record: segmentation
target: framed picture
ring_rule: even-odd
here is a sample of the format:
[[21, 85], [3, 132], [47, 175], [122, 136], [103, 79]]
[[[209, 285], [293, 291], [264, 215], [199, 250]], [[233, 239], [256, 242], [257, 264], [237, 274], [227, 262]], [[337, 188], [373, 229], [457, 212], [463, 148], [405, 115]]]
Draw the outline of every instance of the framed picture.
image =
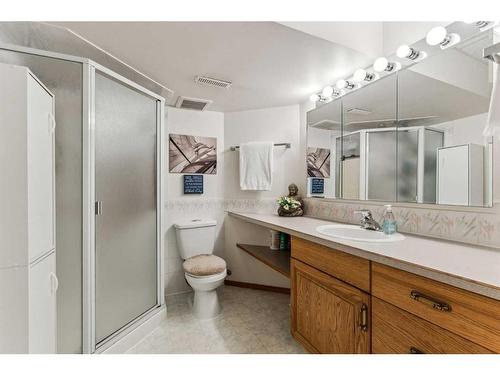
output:
[[330, 149], [309, 147], [307, 149], [307, 173], [309, 177], [315, 177], [330, 178]]
[[183, 178], [183, 190], [184, 194], [203, 194], [204, 192], [203, 175], [199, 175], [194, 174], [196, 175], [184, 175]]
[[169, 134], [169, 173], [176, 173], [203, 174], [216, 174], [217, 164], [217, 138], [193, 136], [189, 135]]
[[324, 179], [315, 177], [316, 178], [311, 178], [310, 185], [310, 193], [314, 195], [317, 194], [324, 194]]

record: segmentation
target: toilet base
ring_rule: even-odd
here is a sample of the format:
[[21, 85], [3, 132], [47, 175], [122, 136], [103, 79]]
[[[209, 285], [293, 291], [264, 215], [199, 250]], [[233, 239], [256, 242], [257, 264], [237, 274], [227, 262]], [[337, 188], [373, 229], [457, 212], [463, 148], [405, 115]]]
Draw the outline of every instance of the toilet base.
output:
[[188, 274], [184, 274], [189, 285], [193, 288], [194, 294], [192, 312], [195, 317], [199, 319], [210, 319], [216, 317], [219, 313], [221, 309], [218, 299], [217, 288], [222, 285], [227, 274], [226, 270], [218, 274], [204, 277], [194, 277]]
[[219, 314], [221, 310], [216, 289], [209, 291], [195, 291], [194, 296], [192, 311], [194, 316], [199, 319], [210, 319], [215, 317]]

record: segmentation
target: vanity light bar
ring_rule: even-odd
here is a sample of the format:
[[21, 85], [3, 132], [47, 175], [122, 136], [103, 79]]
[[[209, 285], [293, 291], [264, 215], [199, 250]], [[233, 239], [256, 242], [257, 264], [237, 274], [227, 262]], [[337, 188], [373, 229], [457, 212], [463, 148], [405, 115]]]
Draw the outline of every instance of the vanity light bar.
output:
[[[352, 78], [352, 81], [344, 79], [338, 80], [335, 86], [338, 90], [330, 86], [325, 87], [321, 94], [313, 94], [309, 97], [312, 102], [316, 102], [320, 101], [325, 102], [331, 100], [333, 96], [339, 96], [343, 94], [345, 89], [352, 90], [360, 86], [359, 84], [365, 82], [370, 82], [380, 77], [375, 73], [371, 73], [361, 68], [356, 70]], [[441, 50], [447, 48], [462, 41], [460, 35], [453, 33], [448, 33], [445, 27], [439, 26], [431, 29], [426, 36], [426, 42], [431, 46], [440, 46]], [[400, 46], [396, 52], [398, 58], [411, 60], [415, 62], [427, 57], [427, 53], [405, 44]], [[374, 61], [373, 68], [374, 72], [384, 72], [389, 73], [401, 69], [401, 63], [390, 61], [384, 57], [379, 57]], [[462, 21], [477, 27], [484, 31], [500, 23], [496, 21]], [[496, 61], [500, 55], [491, 54], [487, 57]]]

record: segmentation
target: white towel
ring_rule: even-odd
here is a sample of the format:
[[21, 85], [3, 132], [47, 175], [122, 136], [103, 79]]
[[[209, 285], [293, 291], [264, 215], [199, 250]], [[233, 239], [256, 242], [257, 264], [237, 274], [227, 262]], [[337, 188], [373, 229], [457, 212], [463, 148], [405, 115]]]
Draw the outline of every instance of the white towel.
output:
[[251, 142], [241, 144], [239, 151], [240, 175], [240, 186], [241, 190], [271, 190], [273, 170], [273, 142]]
[[483, 131], [483, 135], [486, 137], [496, 136], [500, 139], [500, 78], [500, 64], [494, 63], [493, 86], [491, 94], [490, 105], [486, 126]]

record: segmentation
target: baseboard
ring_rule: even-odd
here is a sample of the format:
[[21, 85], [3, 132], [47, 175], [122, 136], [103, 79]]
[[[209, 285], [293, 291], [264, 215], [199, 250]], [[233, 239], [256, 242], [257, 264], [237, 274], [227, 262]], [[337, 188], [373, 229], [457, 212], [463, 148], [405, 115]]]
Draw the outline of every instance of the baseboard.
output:
[[127, 330], [118, 338], [112, 342], [96, 350], [96, 354], [122, 354], [134, 346], [161, 324], [162, 321], [166, 319], [166, 308], [163, 304], [142, 320]]
[[290, 288], [279, 287], [252, 283], [251, 283], [229, 280], [226, 279], [224, 282], [225, 285], [233, 286], [237, 287], [253, 289], [262, 290], [280, 293], [286, 294], [290, 294]]

